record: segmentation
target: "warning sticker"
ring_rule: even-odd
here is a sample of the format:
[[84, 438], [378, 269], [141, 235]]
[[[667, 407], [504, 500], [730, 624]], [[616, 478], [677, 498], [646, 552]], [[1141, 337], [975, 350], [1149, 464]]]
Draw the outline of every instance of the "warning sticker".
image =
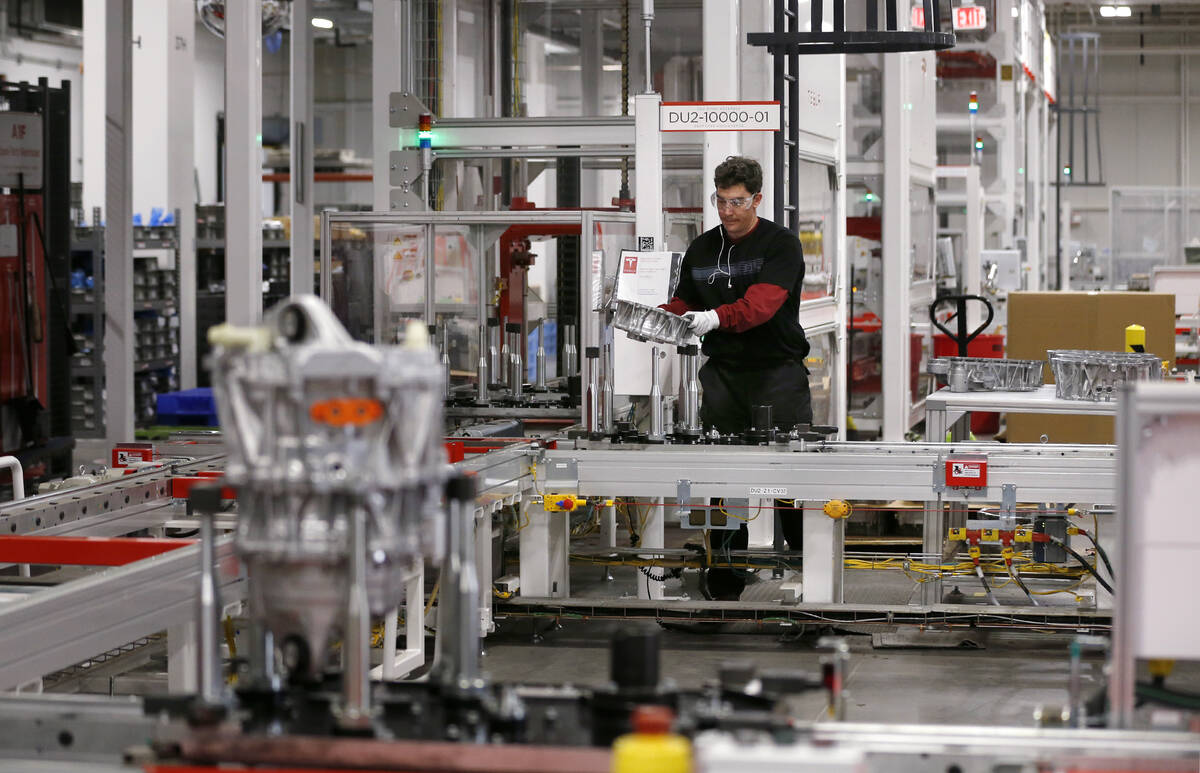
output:
[[977, 479], [981, 477], [981, 468], [979, 464], [973, 463], [952, 463], [952, 476], [956, 478], [975, 478]]

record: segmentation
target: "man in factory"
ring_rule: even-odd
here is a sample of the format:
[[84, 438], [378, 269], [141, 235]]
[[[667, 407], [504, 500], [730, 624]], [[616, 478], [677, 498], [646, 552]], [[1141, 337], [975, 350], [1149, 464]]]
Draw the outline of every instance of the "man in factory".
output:
[[[661, 307], [688, 318], [692, 332], [703, 339], [702, 352], [709, 358], [698, 374], [703, 393], [700, 416], [704, 428], [731, 435], [751, 429], [754, 406], [772, 405], [774, 425], [787, 432], [797, 423], [811, 424], [812, 412], [805, 358], [810, 347], [798, 318], [805, 267], [801, 245], [796, 235], [770, 220], [758, 216], [763, 177], [760, 163], [748, 157], [730, 156], [715, 169], [712, 199], [722, 223], [696, 238], [685, 253], [674, 297]], [[746, 584], [746, 573], [732, 569], [709, 570], [701, 583], [710, 598], [737, 599]], [[802, 515], [790, 500], [775, 500], [776, 514], [790, 549], [800, 550], [802, 545]], [[718, 558], [724, 550], [744, 550], [748, 544], [748, 527], [743, 523], [737, 531], [720, 531], [712, 551]], [[731, 514], [746, 519], [747, 512]]]

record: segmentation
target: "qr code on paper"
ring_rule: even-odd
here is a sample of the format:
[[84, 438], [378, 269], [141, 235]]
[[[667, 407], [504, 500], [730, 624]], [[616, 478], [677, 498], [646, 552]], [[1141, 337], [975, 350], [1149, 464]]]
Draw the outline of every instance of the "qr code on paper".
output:
[[651, 236], [638, 236], [638, 251], [653, 251], [655, 248], [655, 238]]

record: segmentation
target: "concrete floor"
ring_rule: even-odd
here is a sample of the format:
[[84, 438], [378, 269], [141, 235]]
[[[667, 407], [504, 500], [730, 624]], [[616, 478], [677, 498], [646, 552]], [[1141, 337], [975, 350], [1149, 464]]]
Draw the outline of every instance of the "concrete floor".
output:
[[[847, 680], [847, 719], [870, 722], [1032, 726], [1035, 708], [1068, 703], [1068, 647], [1074, 634], [1033, 631], [966, 631], [972, 648], [904, 649], [873, 647], [872, 633], [897, 632], [896, 626], [848, 626], [833, 630], [785, 628], [757, 632], [748, 624], [693, 630], [668, 630], [648, 621], [568, 621], [556, 629], [548, 620], [514, 619], [499, 622], [499, 630], [485, 640], [485, 668], [491, 678], [507, 682], [570, 683], [589, 687], [607, 682], [609, 671], [608, 640], [622, 627], [660, 630], [662, 675], [683, 687], [698, 687], [716, 678], [722, 662], [747, 658], [760, 668], [818, 670], [821, 653], [815, 647], [817, 637], [825, 632], [845, 636], [852, 650]], [[919, 599], [919, 588], [900, 571], [846, 571], [846, 601], [903, 605]], [[613, 567], [613, 580], [605, 581], [601, 567], [575, 564], [571, 572], [572, 595], [583, 597], [616, 597], [631, 594], [636, 586], [633, 568]], [[1167, 684], [1179, 689], [1200, 691], [1200, 664], [1180, 664]], [[701, 599], [697, 571], [667, 583], [666, 594]], [[817, 719], [825, 707], [824, 696], [816, 693], [798, 698], [792, 705], [798, 717]], [[1084, 673], [1085, 691], [1090, 694], [1103, 685], [1103, 657], [1088, 657]], [[768, 580], [748, 586], [742, 599], [769, 602], [779, 583]], [[947, 584], [946, 591], [958, 584], [968, 603], [987, 604], [974, 577]], [[996, 590], [1002, 603], [1026, 605], [1023, 594], [1012, 585]], [[1072, 594], [1039, 597], [1056, 604], [1075, 606]]]
[[[851, 657], [847, 681], [847, 719], [867, 722], [1032, 725], [1036, 706], [1067, 703], [1067, 651], [1070, 635], [1026, 633], [995, 633], [984, 638], [985, 650], [873, 650], [870, 635], [848, 635]], [[494, 680], [595, 686], [607, 682], [609, 663], [607, 640], [622, 626], [658, 628], [653, 623], [568, 623], [558, 630], [543, 630], [541, 643], [534, 643], [528, 620], [506, 625], [486, 641], [485, 669]], [[815, 648], [815, 634], [794, 639], [777, 633], [746, 634], [694, 633], [662, 630], [661, 672], [681, 687], [698, 687], [714, 679], [722, 662], [747, 658], [760, 668], [786, 668], [818, 671], [820, 654]], [[816, 693], [798, 698], [792, 705], [798, 717], [819, 719], [825, 704], [823, 695]], [[1085, 684], [1090, 692], [1101, 684], [1101, 661], [1093, 658], [1085, 670]], [[1200, 684], [1200, 669], [1188, 681]]]

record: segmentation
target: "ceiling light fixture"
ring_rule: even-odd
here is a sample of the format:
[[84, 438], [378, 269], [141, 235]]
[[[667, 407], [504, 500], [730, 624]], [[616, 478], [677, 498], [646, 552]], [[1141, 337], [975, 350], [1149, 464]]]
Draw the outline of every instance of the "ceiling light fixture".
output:
[[1102, 5], [1099, 7], [1100, 15], [1105, 18], [1112, 18], [1116, 17], [1127, 18], [1131, 17], [1132, 13], [1131, 7], [1127, 6], [1120, 6]]
[[314, 28], [325, 29], [332, 29], [334, 25], [333, 21], [329, 19], [321, 17], [312, 17], [311, 23]]

